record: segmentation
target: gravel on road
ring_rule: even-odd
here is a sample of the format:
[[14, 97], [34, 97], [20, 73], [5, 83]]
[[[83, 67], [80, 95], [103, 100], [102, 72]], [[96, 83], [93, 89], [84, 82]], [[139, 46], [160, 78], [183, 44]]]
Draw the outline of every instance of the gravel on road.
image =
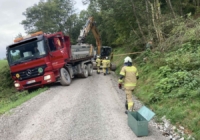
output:
[[[115, 74], [107, 75], [93, 73], [94, 75], [87, 78], [77, 78], [73, 80], [70, 86], [63, 86], [56, 84], [46, 91], [10, 111], [0, 117], [0, 140], [166, 140], [167, 138], [163, 136], [154, 126], [149, 123], [149, 135], [144, 137], [137, 137], [127, 124], [127, 116], [125, 113], [125, 108], [124, 104], [125, 100], [125, 95], [123, 91], [118, 88], [117, 80]], [[143, 105], [136, 98], [134, 99], [136, 108], [139, 108]]]

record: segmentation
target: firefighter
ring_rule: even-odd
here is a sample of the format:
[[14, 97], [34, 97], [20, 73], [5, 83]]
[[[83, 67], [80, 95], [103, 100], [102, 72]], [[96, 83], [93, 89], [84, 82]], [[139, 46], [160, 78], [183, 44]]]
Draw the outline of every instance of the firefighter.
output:
[[147, 42], [146, 47], [147, 52], [148, 51], [152, 50], [153, 39], [151, 39]]
[[104, 76], [106, 75], [107, 64], [107, 60], [105, 58], [102, 60], [102, 64]]
[[124, 60], [124, 65], [121, 70], [120, 73], [120, 77], [118, 81], [119, 83], [119, 89], [123, 88], [122, 87], [122, 83], [123, 83], [126, 95], [126, 102], [125, 107], [126, 105], [126, 113], [125, 111], [126, 115], [128, 110], [130, 111], [133, 111], [133, 107], [134, 105], [132, 97], [132, 93], [134, 89], [136, 86], [137, 79], [139, 79], [139, 77], [138, 72], [136, 67], [132, 65], [132, 60], [128, 55]]
[[148, 61], [148, 58], [150, 54], [149, 53], [151, 52], [153, 43], [153, 39], [150, 39], [147, 43], [145, 48], [146, 52], [145, 53], [145, 58], [144, 56], [143, 60], [145, 63]]
[[100, 68], [101, 60], [99, 56], [98, 55], [96, 60], [97, 70], [97, 74], [100, 74]]
[[108, 60], [108, 56], [107, 58], [106, 56], [107, 64], [106, 74], [110, 74], [110, 66], [111, 64], [109, 58]]

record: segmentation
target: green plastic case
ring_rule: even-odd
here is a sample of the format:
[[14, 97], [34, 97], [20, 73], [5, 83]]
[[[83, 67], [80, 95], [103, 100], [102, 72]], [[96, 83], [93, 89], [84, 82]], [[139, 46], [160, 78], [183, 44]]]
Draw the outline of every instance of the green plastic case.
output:
[[133, 112], [128, 112], [128, 124], [129, 126], [136, 135], [137, 136], [139, 137], [144, 136], [148, 136], [148, 121], [150, 121], [155, 114], [155, 113], [150, 110], [145, 106], [144, 106], [137, 111]]

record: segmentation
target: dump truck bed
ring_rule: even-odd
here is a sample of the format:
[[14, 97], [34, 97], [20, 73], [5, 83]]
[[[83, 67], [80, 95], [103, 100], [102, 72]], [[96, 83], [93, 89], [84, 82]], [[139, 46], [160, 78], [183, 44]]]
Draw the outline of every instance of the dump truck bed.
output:
[[93, 46], [88, 44], [78, 44], [74, 45], [71, 45], [71, 57], [70, 61], [75, 62], [81, 61], [84, 60], [92, 59], [94, 57], [94, 53]]

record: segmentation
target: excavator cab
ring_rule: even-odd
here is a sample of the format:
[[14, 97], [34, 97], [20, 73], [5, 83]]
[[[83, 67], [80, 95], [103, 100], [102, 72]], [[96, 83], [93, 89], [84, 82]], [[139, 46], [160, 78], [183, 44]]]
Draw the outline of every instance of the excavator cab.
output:
[[107, 57], [110, 59], [112, 58], [112, 48], [108, 46], [102, 46], [101, 51], [101, 55], [100, 53], [101, 59], [103, 59]]

